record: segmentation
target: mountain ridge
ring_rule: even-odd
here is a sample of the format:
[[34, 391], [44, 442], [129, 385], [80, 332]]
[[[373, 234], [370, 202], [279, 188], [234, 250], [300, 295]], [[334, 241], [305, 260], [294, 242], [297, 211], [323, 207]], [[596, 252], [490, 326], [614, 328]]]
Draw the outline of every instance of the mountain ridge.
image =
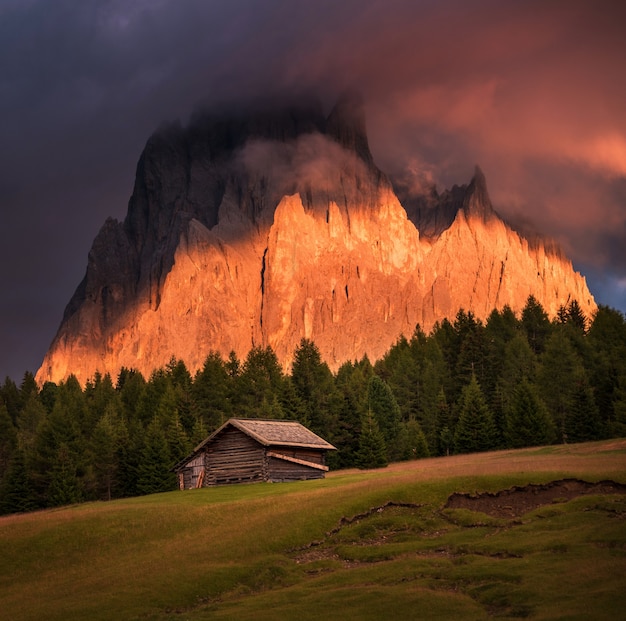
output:
[[150, 138], [138, 162], [135, 184], [124, 222], [107, 219], [92, 244], [85, 276], [66, 307], [61, 326], [37, 374], [38, 382], [59, 381], [74, 373], [82, 383], [98, 371], [116, 374], [123, 365], [148, 374], [175, 356], [184, 360], [191, 370], [199, 368], [210, 351], [244, 357], [253, 346], [272, 346], [286, 369], [301, 337], [313, 339], [331, 368], [364, 355], [377, 359], [403, 334], [409, 336], [418, 324], [427, 331], [438, 321], [463, 309], [483, 320], [493, 308], [508, 305], [518, 312], [532, 293], [553, 317], [560, 306], [575, 298], [588, 314], [596, 308], [584, 280], [564, 257], [555, 255], [546, 244], [528, 241], [504, 222], [490, 204], [485, 176], [478, 166], [469, 185], [406, 200], [403, 207], [389, 179], [376, 166], [369, 147], [362, 101], [354, 94], [341, 99], [325, 118], [318, 105], [287, 106], [242, 117], [196, 113], [186, 128], [175, 122], [161, 126]]

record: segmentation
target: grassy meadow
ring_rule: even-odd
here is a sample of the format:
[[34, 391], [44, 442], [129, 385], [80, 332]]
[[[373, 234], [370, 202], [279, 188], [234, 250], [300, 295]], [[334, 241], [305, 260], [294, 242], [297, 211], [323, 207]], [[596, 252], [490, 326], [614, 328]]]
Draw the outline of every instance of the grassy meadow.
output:
[[571, 477], [593, 482], [608, 478], [626, 484], [626, 440], [611, 441], [438, 458], [395, 464], [377, 471], [335, 471], [320, 481], [232, 486], [161, 494], [0, 518], [0, 617], [13, 620], [115, 620], [292, 619], [487, 619], [493, 617], [543, 619], [621, 619], [626, 609], [626, 494], [589, 495], [540, 507], [517, 518], [498, 518], [465, 509], [444, 509], [445, 502], [452, 492], [494, 491]]

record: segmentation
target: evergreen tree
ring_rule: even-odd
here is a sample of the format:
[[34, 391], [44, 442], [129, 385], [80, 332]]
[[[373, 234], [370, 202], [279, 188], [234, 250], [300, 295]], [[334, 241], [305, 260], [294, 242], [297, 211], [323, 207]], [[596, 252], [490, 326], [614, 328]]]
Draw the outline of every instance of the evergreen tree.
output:
[[77, 503], [84, 500], [83, 489], [83, 481], [79, 474], [77, 466], [77, 457], [74, 451], [65, 443], [61, 443], [57, 450], [50, 475], [50, 483], [47, 489], [47, 506], [54, 507]]
[[141, 455], [141, 459], [137, 471], [137, 491], [141, 494], [151, 494], [175, 489], [175, 475], [169, 470], [175, 465], [170, 454], [167, 440], [156, 416], [151, 422], [146, 430], [144, 446]]
[[34, 376], [32, 373], [27, 371], [25, 372], [19, 389], [20, 395], [20, 400], [21, 404], [25, 403], [27, 399], [33, 396], [37, 397], [39, 394], [39, 389]]
[[387, 466], [388, 462], [387, 457], [387, 451], [383, 435], [378, 426], [376, 419], [370, 410], [364, 417], [361, 424], [361, 430], [359, 438], [359, 447], [356, 458], [357, 466], [362, 469], [381, 468]]
[[534, 296], [530, 295], [522, 312], [521, 319], [521, 325], [522, 329], [526, 335], [528, 342], [535, 354], [539, 354], [543, 353], [546, 343], [552, 331], [552, 327], [547, 314], [541, 305]]
[[594, 390], [594, 396], [600, 412], [603, 424], [611, 435], [615, 433], [615, 427], [614, 423], [617, 419], [617, 413], [616, 406], [619, 401], [619, 389], [620, 377], [626, 375], [626, 320], [621, 312], [601, 305], [595, 314], [587, 336], [591, 353], [588, 374], [590, 384]]
[[565, 437], [568, 442], [580, 442], [596, 440], [602, 438], [602, 432], [599, 412], [594, 399], [592, 390], [583, 376], [576, 384], [573, 394], [571, 404], [565, 420]]
[[203, 427], [210, 431], [214, 431], [227, 421], [234, 413], [231, 398], [231, 385], [234, 380], [230, 375], [219, 353], [211, 352], [207, 357], [202, 368], [195, 376], [192, 388], [192, 395], [198, 415], [201, 419]]
[[[171, 389], [171, 381], [163, 368], [153, 371], [138, 402], [135, 414], [144, 426], [148, 426], [154, 417], [159, 414], [161, 403], [169, 389]], [[171, 401], [174, 399], [170, 393], [166, 398]]]
[[460, 413], [454, 436], [454, 444], [456, 453], [466, 453], [487, 451], [493, 449], [495, 443], [494, 438], [495, 433], [493, 419], [476, 378], [473, 374], [469, 384], [463, 388], [460, 404]]
[[506, 418], [514, 400], [516, 391], [522, 381], [534, 383], [537, 371], [537, 359], [526, 338], [521, 334], [517, 334], [503, 348], [503, 359], [495, 391], [490, 401], [490, 408], [493, 413], [497, 439], [497, 446], [501, 447], [509, 445], [506, 439]]
[[455, 377], [459, 383], [457, 388], [461, 388], [469, 382], [472, 375], [476, 375], [477, 379], [482, 383], [486, 383], [488, 352], [485, 329], [482, 323], [476, 319], [472, 312], [466, 313], [461, 309], [457, 314], [454, 325], [458, 346], [458, 356], [455, 369]]
[[0, 390], [0, 403], [4, 403], [8, 413], [14, 425], [23, 404], [20, 391], [15, 383], [11, 378], [7, 376]]
[[572, 300], [568, 307], [568, 322], [574, 326], [578, 330], [583, 334], [586, 334], [588, 326], [588, 320], [581, 308], [577, 300]]
[[118, 396], [109, 374], [102, 375], [96, 371], [93, 379], [87, 382], [85, 387], [84, 394], [88, 422], [85, 426], [85, 435], [90, 436], [99, 420], [103, 417], [109, 403], [118, 398]]
[[119, 372], [116, 388], [121, 397], [125, 415], [127, 420], [138, 415], [139, 411], [139, 406], [146, 388], [146, 382], [142, 374], [138, 371], [123, 367]]
[[282, 384], [278, 398], [282, 417], [291, 420], [295, 420], [308, 427], [310, 426], [307, 416], [306, 409], [302, 401], [297, 393], [291, 377], [286, 375]]
[[58, 398], [50, 415], [43, 420], [39, 426], [33, 442], [33, 448], [31, 457], [33, 482], [44, 506], [56, 506], [60, 504], [77, 502], [82, 497], [84, 489], [84, 478], [87, 473], [86, 442], [77, 419], [83, 413], [82, 394], [79, 398], [72, 385], [67, 391], [65, 385], [61, 385]]
[[558, 442], [567, 442], [565, 423], [573, 403], [575, 387], [584, 379], [585, 373], [583, 363], [563, 329], [555, 329], [546, 344], [539, 368], [537, 378], [540, 396], [546, 405], [556, 425], [557, 436]]
[[386, 382], [376, 375], [371, 376], [368, 386], [368, 410], [371, 411], [384, 438], [388, 453], [388, 460], [392, 461], [399, 458], [398, 434], [399, 434], [401, 420], [400, 409], [390, 388]]
[[30, 481], [30, 476], [26, 465], [26, 461], [22, 450], [18, 447], [14, 452], [10, 463], [0, 489], [0, 515], [14, 513], [21, 513], [31, 511], [38, 508], [36, 499]]
[[524, 377], [521, 382], [516, 388], [511, 402], [507, 409], [505, 433], [508, 447], [517, 448], [530, 446], [545, 445], [552, 443], [556, 436], [553, 422], [544, 404], [539, 398], [531, 385]]
[[611, 421], [610, 430], [611, 437], [626, 437], [626, 373], [619, 376], [615, 392], [615, 398], [613, 403], [614, 411], [614, 419]]
[[446, 382], [444, 386], [444, 392], [454, 403], [458, 383], [453, 377], [453, 372], [456, 367], [458, 355], [458, 338], [455, 329], [446, 318], [441, 322], [436, 322], [434, 326], [430, 337], [436, 344], [443, 357], [445, 366], [447, 370]]
[[168, 422], [165, 432], [168, 446], [168, 450], [172, 466], [176, 464], [190, 453], [193, 447], [180, 421], [179, 414], [175, 413]]
[[17, 442], [18, 438], [16, 429], [4, 403], [0, 402], [0, 482], [7, 470], [17, 446]]
[[442, 455], [449, 455], [453, 445], [455, 424], [452, 419], [450, 408], [448, 404], [444, 390], [442, 388], [438, 396], [437, 407], [437, 454]]
[[430, 456], [429, 450], [426, 438], [418, 422], [414, 419], [410, 419], [409, 421], [401, 424], [397, 443], [399, 447], [398, 454], [400, 460], [409, 460], [422, 458]]
[[145, 446], [144, 437], [145, 431], [138, 418], [127, 420], [122, 416], [118, 421], [118, 439], [117, 458], [118, 466], [115, 489], [115, 497], [130, 497], [140, 494], [137, 487], [139, 475], [139, 467]]
[[91, 448], [93, 463], [95, 493], [99, 499], [109, 500], [112, 498], [117, 482], [117, 475], [119, 467], [120, 429], [117, 419], [117, 412], [114, 405], [110, 403], [105, 412], [96, 425], [91, 440]]
[[297, 394], [304, 406], [307, 420], [309, 421], [311, 430], [332, 442], [338, 430], [337, 413], [340, 403], [340, 399], [335, 390], [334, 378], [327, 364], [323, 362], [318, 347], [311, 341], [303, 338], [294, 354], [294, 361], [292, 367], [291, 378]]
[[263, 348], [255, 347], [249, 352], [240, 374], [236, 379], [237, 389], [233, 396], [236, 403], [236, 408], [240, 415], [246, 417], [258, 418], [263, 416], [263, 403], [272, 403], [274, 394], [279, 394], [284, 376], [275, 353], [270, 347]]
[[367, 390], [369, 379], [374, 372], [368, 359], [364, 358], [360, 363], [345, 362], [340, 368], [337, 374], [336, 381], [337, 390], [341, 397], [338, 412], [339, 425], [334, 437], [334, 443], [340, 450], [333, 454], [336, 467], [355, 467], [359, 445], [359, 439], [362, 419], [367, 414]]
[[376, 374], [387, 382], [392, 391], [400, 409], [402, 420], [407, 420], [417, 414], [421, 395], [418, 363], [406, 338], [402, 336], [389, 350], [385, 356], [375, 364]]
[[225, 364], [226, 370], [230, 378], [237, 378], [240, 374], [242, 369], [242, 365], [235, 352], [231, 351], [228, 359]]
[[48, 413], [40, 398], [31, 394], [24, 405], [18, 416], [18, 435], [20, 445], [27, 459], [29, 459], [34, 450], [35, 439], [40, 426], [46, 418]]
[[[514, 339], [522, 340], [527, 344], [526, 339], [522, 335], [519, 323], [510, 307], [505, 306], [501, 312], [494, 310], [490, 315], [485, 327], [487, 347], [485, 383], [481, 385], [490, 408], [494, 415], [494, 420], [502, 417], [502, 404], [500, 400], [502, 396], [502, 387], [498, 384], [506, 359], [506, 349]], [[500, 425], [496, 425], [500, 434], [502, 429]]]
[[[56, 397], [58, 392], [59, 387], [54, 383], [49, 381], [45, 382], [39, 394], [39, 400], [41, 404], [45, 409], [47, 413], [53, 412], [52, 411], [56, 401]], [[28, 400], [32, 400], [32, 398]]]

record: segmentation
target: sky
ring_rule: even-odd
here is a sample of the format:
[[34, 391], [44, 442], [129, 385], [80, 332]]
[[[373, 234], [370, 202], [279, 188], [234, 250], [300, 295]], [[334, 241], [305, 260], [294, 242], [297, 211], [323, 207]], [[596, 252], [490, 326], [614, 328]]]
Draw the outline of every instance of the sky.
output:
[[476, 163], [483, 169], [494, 208], [507, 220], [533, 228], [556, 239], [587, 281], [596, 301], [626, 313], [626, 39], [626, 3], [607, 0], [235, 0], [0, 0], [0, 382], [8, 375], [19, 384], [26, 370], [35, 373], [61, 322], [64, 308], [84, 275], [92, 241], [108, 216], [123, 220], [132, 190], [137, 161], [148, 137], [162, 122], [180, 119], [184, 125], [196, 107], [251, 102], [265, 97], [312, 93], [328, 108], [346, 89], [358, 90], [365, 100], [370, 147], [378, 167], [417, 184], [435, 182], [439, 189], [470, 182]]

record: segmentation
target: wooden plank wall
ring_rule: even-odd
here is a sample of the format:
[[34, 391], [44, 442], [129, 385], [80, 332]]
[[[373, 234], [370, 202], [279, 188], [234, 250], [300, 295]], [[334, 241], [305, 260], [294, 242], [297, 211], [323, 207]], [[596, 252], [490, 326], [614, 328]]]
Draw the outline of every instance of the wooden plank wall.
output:
[[193, 489], [198, 487], [198, 483], [204, 470], [204, 454], [200, 453], [187, 463], [181, 472], [182, 476], [182, 484], [181, 489]]
[[268, 457], [268, 480], [275, 482], [281, 482], [318, 479], [324, 478], [324, 471], [312, 468], [299, 464], [282, 460], [278, 458]]
[[321, 465], [325, 465], [325, 455], [324, 451], [315, 450], [303, 448], [279, 447], [271, 447], [272, 452], [314, 463]]
[[227, 427], [210, 444], [206, 453], [206, 471], [204, 486], [210, 486], [231, 483], [249, 482], [266, 480], [265, 454], [264, 447], [239, 430], [233, 427]]

